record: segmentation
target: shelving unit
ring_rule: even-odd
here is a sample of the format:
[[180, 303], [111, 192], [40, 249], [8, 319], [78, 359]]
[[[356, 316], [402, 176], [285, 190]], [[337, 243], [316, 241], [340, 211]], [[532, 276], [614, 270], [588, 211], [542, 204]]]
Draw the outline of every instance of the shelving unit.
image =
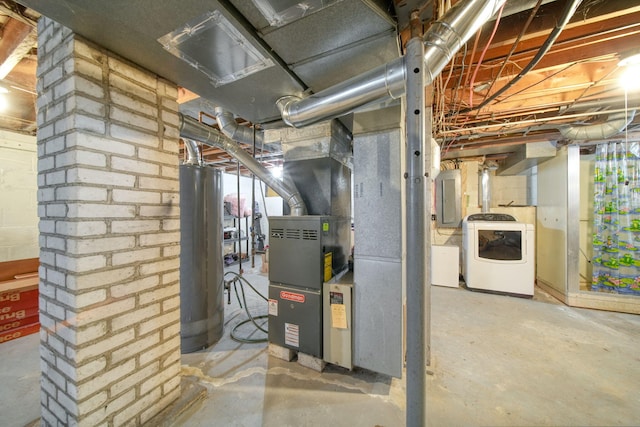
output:
[[[230, 215], [225, 215], [223, 224], [226, 229], [229, 222], [232, 222], [232, 227], [236, 229], [236, 236], [222, 239], [225, 246], [229, 245], [233, 245], [233, 251], [227, 254], [225, 249], [224, 262], [224, 266], [227, 267], [237, 264], [239, 262], [240, 256], [244, 255], [243, 261], [250, 261], [249, 240], [248, 236], [242, 236], [242, 231], [240, 225], [240, 220], [243, 219]], [[249, 225], [248, 221], [249, 217], [245, 217], [245, 230], [249, 230]], [[245, 241], [245, 252], [242, 251], [242, 242]], [[229, 256], [235, 259], [231, 262], [228, 262]], [[226, 233], [222, 235], [225, 236]]]

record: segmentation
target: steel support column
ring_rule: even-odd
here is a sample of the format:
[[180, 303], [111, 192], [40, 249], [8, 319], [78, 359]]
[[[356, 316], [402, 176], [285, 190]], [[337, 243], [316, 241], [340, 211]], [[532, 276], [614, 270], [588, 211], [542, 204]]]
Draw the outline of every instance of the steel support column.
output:
[[406, 427], [424, 427], [426, 423], [426, 368], [429, 357], [429, 293], [427, 264], [430, 245], [429, 221], [430, 217], [430, 205], [427, 198], [427, 187], [431, 181], [427, 167], [430, 162], [430, 153], [431, 145], [426, 143], [425, 126], [428, 120], [430, 129], [430, 113], [425, 112], [425, 79], [424, 46], [421, 38], [413, 38], [407, 43], [405, 59], [406, 69], [406, 171], [404, 176], [406, 181], [406, 292], [407, 327], [406, 350]]

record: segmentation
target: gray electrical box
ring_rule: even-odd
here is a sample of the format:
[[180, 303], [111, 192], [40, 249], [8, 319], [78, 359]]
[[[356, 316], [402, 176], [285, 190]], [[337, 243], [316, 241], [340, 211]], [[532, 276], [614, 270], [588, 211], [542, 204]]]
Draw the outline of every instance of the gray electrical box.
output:
[[460, 227], [462, 218], [461, 211], [461, 203], [462, 199], [461, 190], [461, 173], [459, 169], [441, 171], [435, 179], [436, 195], [436, 219], [438, 227]]

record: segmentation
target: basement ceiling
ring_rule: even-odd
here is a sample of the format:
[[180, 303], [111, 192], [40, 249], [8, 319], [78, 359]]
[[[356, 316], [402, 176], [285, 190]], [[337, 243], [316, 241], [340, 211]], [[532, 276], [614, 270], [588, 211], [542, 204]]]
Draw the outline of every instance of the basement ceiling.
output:
[[[303, 2], [284, 0], [20, 0], [28, 9], [10, 1], [0, 1], [0, 21], [4, 26], [0, 53], [13, 51], [6, 39], [15, 32], [12, 21], [33, 21], [40, 13], [61, 22], [86, 38], [182, 86], [180, 99], [182, 112], [212, 124], [213, 107], [221, 106], [237, 115], [239, 123], [266, 127], [281, 126], [275, 102], [282, 95], [303, 95], [319, 91], [400, 56], [410, 33], [410, 13], [416, 11], [418, 31], [427, 29], [434, 18], [443, 13], [447, 2], [436, 0], [311, 0]], [[618, 85], [620, 57], [640, 47], [640, 0], [584, 0], [541, 61], [517, 82], [496, 96], [535, 56], [562, 15], [569, 1], [508, 0], [501, 17], [485, 24], [477, 36], [472, 37], [435, 82], [433, 93], [434, 135], [443, 148], [443, 159], [488, 155], [499, 160], [519, 151], [519, 146], [529, 142], [569, 143], [558, 130], [563, 125], [589, 124], [609, 120], [609, 115], [625, 110], [625, 93]], [[16, 84], [25, 94], [12, 122], [0, 116], [0, 127], [30, 133], [35, 129], [33, 113], [35, 60], [31, 49], [2, 82]], [[209, 161], [229, 169], [233, 164], [224, 153], [212, 149], [207, 154]], [[620, 133], [603, 139], [640, 138], [635, 118], [624, 135]], [[627, 110], [639, 107], [640, 95], [628, 93]], [[279, 152], [264, 152], [264, 159], [277, 164]]]

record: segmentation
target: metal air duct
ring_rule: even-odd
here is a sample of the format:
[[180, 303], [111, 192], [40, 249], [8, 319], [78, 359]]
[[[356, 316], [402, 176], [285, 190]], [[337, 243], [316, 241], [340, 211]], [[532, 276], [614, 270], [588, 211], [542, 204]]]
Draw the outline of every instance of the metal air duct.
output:
[[250, 128], [243, 126], [239, 126], [235, 119], [234, 114], [220, 107], [215, 107], [214, 111], [216, 119], [222, 133], [232, 139], [232, 140], [247, 144], [254, 144], [252, 143], [260, 144], [263, 142], [264, 136], [263, 132], [255, 132]]
[[312, 95], [303, 99], [293, 96], [286, 96], [279, 99], [276, 104], [282, 116], [283, 121], [288, 125], [295, 127], [302, 127], [322, 121], [344, 115], [357, 108], [388, 97], [393, 99], [398, 98], [404, 94], [405, 68], [403, 58], [399, 58], [391, 62]]
[[635, 114], [635, 109], [628, 112], [621, 112], [609, 115], [609, 120], [604, 123], [588, 125], [565, 125], [558, 128], [563, 137], [570, 140], [585, 140], [606, 139], [615, 135], [623, 131], [633, 119]]
[[505, 0], [471, 0], [458, 2], [440, 20], [435, 22], [424, 35], [423, 39], [425, 46], [425, 70], [427, 74], [425, 84], [430, 84], [470, 37], [477, 32], [479, 28], [495, 14], [505, 2]]
[[221, 148], [241, 163], [261, 180], [273, 189], [277, 194], [281, 196], [290, 207], [292, 216], [299, 216], [306, 215], [307, 211], [304, 201], [297, 190], [277, 179], [255, 159], [248, 153], [242, 149], [239, 145], [223, 134], [209, 126], [205, 125], [190, 117], [179, 114], [179, 130], [181, 137], [196, 140], [210, 146]]
[[481, 184], [482, 200], [481, 213], [490, 213], [491, 197], [491, 172], [492, 172], [498, 169], [498, 165], [496, 162], [489, 160], [485, 160], [482, 167], [481, 178]]
[[[405, 58], [400, 58], [303, 99], [293, 96], [286, 96], [279, 99], [276, 104], [285, 123], [294, 127], [301, 127], [328, 119], [338, 117], [370, 103], [388, 98], [397, 98], [405, 94]], [[467, 40], [474, 33], [499, 10], [506, 0], [464, 0], [459, 2], [446, 13], [440, 21], [435, 22], [425, 34], [423, 39], [425, 46], [425, 85], [430, 84]]]
[[187, 159], [185, 164], [196, 165], [201, 165], [201, 157], [199, 148], [196, 142], [188, 138], [184, 138], [184, 142], [187, 153]]

